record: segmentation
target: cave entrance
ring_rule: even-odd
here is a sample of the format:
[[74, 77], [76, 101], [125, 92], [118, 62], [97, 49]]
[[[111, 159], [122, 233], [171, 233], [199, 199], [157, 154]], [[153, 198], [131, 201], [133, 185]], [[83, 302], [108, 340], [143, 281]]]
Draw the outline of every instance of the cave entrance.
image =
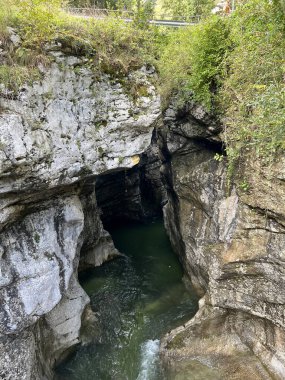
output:
[[165, 192], [161, 181], [158, 163], [154, 162], [153, 164], [135, 166], [131, 169], [122, 170], [99, 176], [96, 181], [96, 195], [98, 207], [101, 211], [101, 219], [105, 228], [108, 229], [117, 224], [123, 223], [126, 221], [148, 222], [158, 218], [162, 218], [162, 206], [165, 196]]

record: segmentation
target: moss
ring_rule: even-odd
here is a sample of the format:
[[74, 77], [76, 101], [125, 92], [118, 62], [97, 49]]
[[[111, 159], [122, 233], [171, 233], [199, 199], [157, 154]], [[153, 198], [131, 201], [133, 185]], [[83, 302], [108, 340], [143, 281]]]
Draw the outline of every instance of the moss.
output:
[[130, 117], [131, 117], [135, 120], [138, 120], [140, 116], [140, 114], [136, 112], [135, 113], [133, 109], [129, 109], [128, 113]]
[[102, 158], [104, 155], [104, 149], [102, 147], [98, 147], [97, 150], [100, 158]]
[[32, 120], [34, 121], [30, 121], [29, 123], [31, 130], [37, 130], [42, 128], [42, 122], [37, 120]]
[[47, 260], [52, 261], [54, 257], [52, 253], [46, 251], [45, 253], [44, 251], [44, 255], [49, 259]]
[[44, 98], [47, 100], [52, 100], [54, 97], [54, 95], [52, 91], [49, 91], [44, 94]]
[[0, 151], [4, 151], [6, 147], [6, 144], [2, 141], [0, 141]]
[[95, 124], [95, 129], [98, 130], [102, 127], [106, 127], [108, 125], [108, 121], [106, 120], [97, 120], [96, 122], [95, 120], [94, 126]]
[[39, 243], [40, 239], [40, 235], [36, 232], [34, 235], [34, 239], [36, 243]]
[[179, 333], [167, 344], [167, 349], [179, 349], [185, 346], [184, 343], [185, 336], [184, 331]]

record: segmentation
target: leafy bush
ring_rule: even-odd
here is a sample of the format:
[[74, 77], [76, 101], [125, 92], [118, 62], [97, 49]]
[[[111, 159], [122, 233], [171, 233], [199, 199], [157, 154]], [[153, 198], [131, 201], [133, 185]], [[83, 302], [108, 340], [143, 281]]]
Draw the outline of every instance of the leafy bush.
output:
[[159, 62], [159, 68], [161, 76], [162, 90], [163, 95], [167, 98], [172, 92], [179, 89], [179, 94], [182, 100], [186, 99], [191, 91], [195, 99], [201, 103], [210, 110], [214, 104], [215, 94], [218, 88], [221, 84], [221, 79], [223, 71], [223, 62], [226, 54], [230, 46], [228, 38], [229, 32], [228, 20], [217, 16], [213, 16], [205, 20], [198, 25], [180, 29], [171, 36], [169, 44], [163, 52]]
[[285, 133], [285, 12], [283, 0], [247, 0], [239, 3], [238, 9], [229, 17], [215, 17], [206, 19], [198, 26], [177, 31], [171, 38], [169, 44], [162, 54], [159, 65], [162, 79], [162, 90], [165, 97], [176, 91], [184, 102], [189, 95], [220, 115], [224, 122], [225, 128], [225, 136], [230, 174], [234, 172], [235, 164], [240, 161], [249, 153], [253, 155], [267, 163], [277, 157], [279, 152], [285, 149], [284, 137]]
[[57, 24], [59, 20], [59, 16], [62, 0], [19, 0], [17, 7], [17, 25], [20, 29], [24, 44], [26, 43], [30, 45], [34, 44], [38, 45], [45, 42], [47, 38], [51, 39], [55, 37], [57, 33]]
[[233, 42], [235, 48], [228, 56], [225, 63], [226, 70], [223, 87], [220, 93], [220, 108], [224, 110], [225, 123], [227, 127], [225, 134], [228, 148], [228, 154], [232, 165], [235, 159], [249, 152], [266, 162], [275, 158], [280, 150], [285, 148], [284, 136], [285, 132], [285, 37], [284, 29], [285, 20], [280, 1], [272, 3], [265, 0], [250, 0], [237, 10], [233, 18], [230, 38]]
[[194, 16], [202, 16], [210, 13], [211, 9], [213, 9], [215, 4], [215, 0], [161, 0], [161, 7], [164, 12], [168, 15], [170, 15], [172, 19], [190, 19]]

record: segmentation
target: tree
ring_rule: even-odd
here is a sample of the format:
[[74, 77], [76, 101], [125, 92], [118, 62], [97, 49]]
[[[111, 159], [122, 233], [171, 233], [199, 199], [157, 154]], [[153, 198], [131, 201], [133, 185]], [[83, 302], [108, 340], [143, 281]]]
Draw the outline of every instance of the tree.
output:
[[201, 16], [210, 13], [211, 9], [213, 8], [215, 4], [214, 0], [163, 0], [162, 6], [163, 10], [173, 18], [171, 19], [187, 19], [193, 16]]

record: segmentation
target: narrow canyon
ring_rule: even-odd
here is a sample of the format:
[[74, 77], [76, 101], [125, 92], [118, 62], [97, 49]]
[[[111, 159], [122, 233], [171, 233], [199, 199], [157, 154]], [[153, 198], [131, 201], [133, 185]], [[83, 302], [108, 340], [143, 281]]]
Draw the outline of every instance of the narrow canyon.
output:
[[165, 379], [190, 379], [192, 373], [209, 370], [213, 379], [285, 379], [285, 297], [284, 293], [285, 273], [284, 261], [285, 243], [285, 161], [283, 155], [267, 169], [254, 159], [239, 169], [244, 178], [251, 178], [251, 191], [243, 191], [231, 182], [226, 169], [226, 153], [222, 122], [191, 98], [182, 105], [174, 96], [162, 112], [161, 100], [155, 85], [156, 71], [148, 65], [128, 73], [127, 80], [138, 90], [134, 96], [120, 78], [105, 74], [95, 75], [82, 57], [76, 57], [56, 50], [50, 52], [54, 60], [50, 68], [43, 68], [43, 78], [21, 88], [17, 96], [1, 91], [0, 104], [0, 168], [1, 209], [0, 220], [0, 378], [10, 380], [29, 380], [54, 379], [56, 367], [66, 360], [83, 339], [82, 327], [94, 319], [89, 297], [78, 281], [78, 275], [86, 270], [115, 262], [123, 254], [115, 246], [108, 227], [121, 220], [136, 223], [149, 223], [162, 218], [172, 247], [183, 268], [185, 287], [194, 287], [200, 306], [194, 317], [173, 328], [161, 337], [159, 360]]

